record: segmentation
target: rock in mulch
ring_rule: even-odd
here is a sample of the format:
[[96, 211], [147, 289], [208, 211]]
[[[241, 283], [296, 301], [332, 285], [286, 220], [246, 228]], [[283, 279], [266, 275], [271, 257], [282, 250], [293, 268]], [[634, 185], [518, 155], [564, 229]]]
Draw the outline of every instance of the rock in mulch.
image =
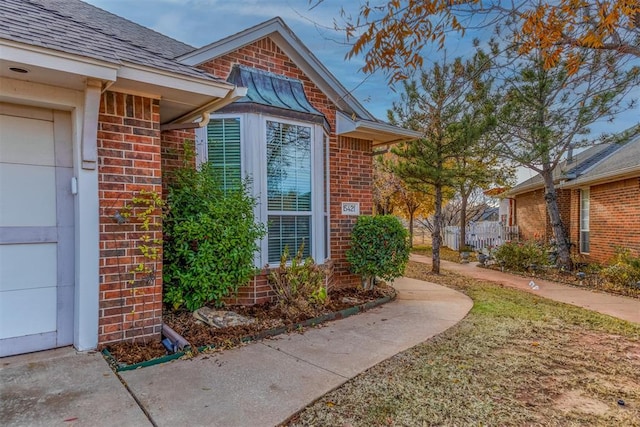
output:
[[346, 296], [341, 298], [341, 302], [346, 304], [355, 306], [363, 303], [364, 301], [361, 299], [356, 297]]
[[232, 311], [216, 310], [209, 307], [203, 307], [193, 312], [194, 318], [215, 328], [223, 328], [251, 324], [255, 322], [255, 319], [245, 317]]

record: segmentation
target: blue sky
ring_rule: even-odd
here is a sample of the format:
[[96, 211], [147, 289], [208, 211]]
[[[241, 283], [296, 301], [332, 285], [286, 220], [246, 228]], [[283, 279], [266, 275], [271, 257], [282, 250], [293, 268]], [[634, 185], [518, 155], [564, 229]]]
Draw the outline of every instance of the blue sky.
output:
[[[380, 73], [368, 76], [359, 71], [363, 63], [361, 58], [344, 59], [349, 48], [343, 33], [334, 30], [334, 20], [341, 22], [340, 11], [343, 10], [356, 16], [360, 0], [324, 0], [311, 10], [308, 0], [84, 0], [89, 3], [196, 47], [202, 46], [277, 16], [281, 17], [300, 39], [363, 105], [378, 118], [386, 120], [387, 111], [399, 96], [387, 86], [385, 77]], [[447, 39], [448, 56], [472, 53], [471, 36], [460, 39], [454, 34]], [[636, 123], [640, 116], [640, 109], [636, 108], [616, 120], [616, 128], [622, 130]], [[439, 53], [434, 51], [426, 57], [437, 57]], [[606, 126], [611, 132], [611, 125]], [[425, 65], [430, 64], [427, 58]]]
[[[188, 44], [199, 47], [243, 30], [277, 16], [281, 17], [299, 38], [357, 99], [375, 116], [383, 120], [387, 118], [386, 112], [399, 97], [387, 84], [385, 77], [382, 73], [366, 75], [359, 70], [363, 63], [361, 58], [344, 59], [349, 48], [343, 33], [334, 30], [334, 20], [341, 22], [340, 11], [344, 8], [345, 12], [357, 15], [360, 0], [325, 0], [311, 10], [307, 0], [84, 0], [89, 3]], [[603, 132], [618, 132], [640, 122], [640, 105], [615, 118], [614, 123], [603, 123], [592, 126], [592, 135], [596, 136]], [[447, 40], [446, 46], [450, 56], [464, 55], [473, 51], [470, 36], [461, 39], [452, 34]], [[439, 53], [435, 50], [426, 55], [425, 66], [430, 63], [429, 58], [438, 58]], [[635, 88], [634, 97], [640, 97], [640, 88]], [[519, 179], [527, 178], [532, 175], [526, 172]]]

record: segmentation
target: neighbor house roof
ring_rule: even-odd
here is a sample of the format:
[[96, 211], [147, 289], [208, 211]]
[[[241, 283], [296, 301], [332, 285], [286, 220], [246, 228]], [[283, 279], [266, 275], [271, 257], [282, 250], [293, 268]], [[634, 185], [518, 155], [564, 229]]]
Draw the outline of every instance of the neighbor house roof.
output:
[[[618, 179], [627, 175], [640, 173], [640, 133], [621, 142], [600, 144], [591, 147], [579, 153], [573, 155], [570, 161], [564, 161], [554, 170], [553, 177], [558, 188], [571, 188], [606, 180]], [[510, 197], [543, 188], [545, 183], [539, 174], [514, 187], [503, 195]]]
[[610, 152], [606, 157], [595, 163], [581, 173], [574, 179], [566, 181], [562, 186], [566, 188], [578, 187], [586, 185], [591, 185], [604, 182], [621, 179], [628, 176], [640, 176], [640, 134], [638, 134], [627, 142], [619, 145], [617, 149]]

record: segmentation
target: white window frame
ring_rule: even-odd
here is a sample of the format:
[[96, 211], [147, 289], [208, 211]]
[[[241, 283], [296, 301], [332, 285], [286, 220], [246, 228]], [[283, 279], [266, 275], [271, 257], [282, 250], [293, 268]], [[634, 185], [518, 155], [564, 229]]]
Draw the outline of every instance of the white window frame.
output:
[[[311, 210], [309, 215], [311, 219], [311, 241], [310, 254], [319, 265], [330, 259], [330, 234], [329, 151], [330, 137], [321, 125], [310, 122], [289, 119], [258, 113], [211, 113], [211, 119], [240, 118], [241, 146], [241, 176], [250, 180], [250, 191], [257, 202], [254, 212], [257, 221], [266, 225], [269, 215], [305, 215], [307, 212], [277, 211], [269, 211], [267, 196], [267, 168], [266, 161], [267, 149], [266, 145], [267, 121], [306, 127], [311, 128]], [[208, 160], [207, 139], [207, 131], [205, 127], [196, 129], [196, 162], [198, 166]], [[260, 250], [255, 257], [255, 267], [260, 268], [268, 265], [268, 236], [258, 243]], [[327, 229], [325, 235], [325, 216]], [[325, 135], [327, 147], [325, 151]], [[324, 177], [326, 173], [326, 189]]]
[[[299, 126], [309, 127], [311, 131], [311, 208], [309, 214], [311, 221], [311, 240], [310, 255], [317, 262], [325, 261], [324, 246], [324, 182], [322, 174], [323, 167], [318, 167], [318, 160], [323, 158], [323, 139], [324, 133], [322, 126], [308, 122], [265, 115], [260, 115], [260, 149], [255, 151], [260, 157], [259, 164], [261, 181], [260, 189], [264, 199], [260, 204], [261, 210], [260, 221], [266, 224], [270, 215], [297, 216], [306, 216], [306, 212], [282, 211], [269, 211], [267, 200], [267, 188], [266, 149], [267, 121]], [[269, 266], [268, 253], [268, 236], [261, 241], [262, 265]], [[257, 172], [254, 176], [258, 176]]]
[[[590, 188], [584, 188], [580, 189], [579, 206], [579, 248], [581, 254], [590, 254], [590, 215], [591, 211], [590, 196]], [[584, 222], [584, 212], [585, 214], [584, 201], [586, 198], [586, 229]], [[587, 236], [586, 242], [587, 250], [585, 250], [585, 245], [584, 232]]]
[[323, 142], [322, 140], [325, 162], [324, 177], [319, 178], [325, 180], [324, 197], [323, 227], [324, 251], [324, 262], [328, 261], [331, 257], [331, 237], [330, 196], [330, 136], [327, 132], [323, 132]]

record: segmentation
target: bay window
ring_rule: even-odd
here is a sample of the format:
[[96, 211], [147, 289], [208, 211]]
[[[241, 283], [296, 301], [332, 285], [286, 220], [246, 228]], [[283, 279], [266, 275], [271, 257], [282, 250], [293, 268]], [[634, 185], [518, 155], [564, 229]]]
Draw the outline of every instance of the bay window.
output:
[[303, 256], [312, 256], [320, 265], [329, 257], [328, 184], [328, 138], [321, 124], [273, 117], [259, 113], [213, 114], [206, 129], [197, 130], [198, 141], [203, 140], [206, 147], [198, 151], [199, 161], [209, 161], [224, 188], [232, 188], [244, 177], [249, 178], [249, 188], [258, 203], [255, 210], [256, 220], [267, 225], [267, 235], [259, 245], [261, 250], [256, 259], [256, 267], [278, 264], [283, 252], [288, 247], [290, 256], [294, 256], [303, 244]]

